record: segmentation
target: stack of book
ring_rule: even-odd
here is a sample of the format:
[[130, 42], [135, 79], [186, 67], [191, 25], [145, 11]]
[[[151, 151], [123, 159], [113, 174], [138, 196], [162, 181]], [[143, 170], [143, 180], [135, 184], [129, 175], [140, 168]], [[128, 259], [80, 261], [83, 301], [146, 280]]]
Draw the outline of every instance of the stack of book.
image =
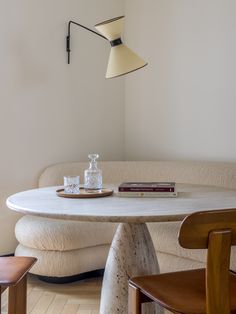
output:
[[124, 197], [177, 197], [177, 193], [175, 185], [175, 182], [124, 182], [118, 186], [118, 195]]

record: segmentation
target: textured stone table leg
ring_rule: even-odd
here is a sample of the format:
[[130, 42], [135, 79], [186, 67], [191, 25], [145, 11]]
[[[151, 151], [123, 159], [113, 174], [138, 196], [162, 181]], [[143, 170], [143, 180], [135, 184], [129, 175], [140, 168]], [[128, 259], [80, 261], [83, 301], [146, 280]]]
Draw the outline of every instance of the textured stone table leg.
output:
[[[136, 276], [150, 274], [159, 273], [159, 268], [152, 240], [146, 224], [132, 224], [124, 223], [119, 225], [110, 248], [103, 281], [100, 310], [100, 314], [128, 314], [128, 278]], [[149, 314], [163, 313], [161, 309], [156, 305], [152, 303], [143, 304], [142, 313]]]

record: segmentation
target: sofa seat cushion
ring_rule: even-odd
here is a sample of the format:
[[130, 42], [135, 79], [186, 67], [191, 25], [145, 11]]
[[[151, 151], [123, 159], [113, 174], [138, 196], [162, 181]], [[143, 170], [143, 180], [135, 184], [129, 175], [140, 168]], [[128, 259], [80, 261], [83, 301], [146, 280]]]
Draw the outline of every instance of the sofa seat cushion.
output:
[[201, 262], [196, 261], [192, 259], [184, 258], [176, 255], [165, 253], [161, 253], [163, 252], [156, 251], [159, 265], [161, 274], [162, 273], [173, 272], [187, 270], [193, 269], [204, 268], [205, 264]]
[[[178, 235], [181, 223], [182, 222], [167, 222], [165, 223], [149, 223], [148, 226], [150, 232], [154, 243], [155, 250], [158, 252], [165, 253], [169, 254], [170, 258], [173, 256], [177, 256], [181, 258], [187, 258], [188, 260], [192, 260], [201, 263], [206, 263], [206, 250], [197, 249], [191, 250], [193, 249], [185, 249], [180, 246], [178, 242]], [[230, 266], [233, 271], [236, 271], [236, 247], [232, 247], [231, 252], [231, 264]]]
[[106, 244], [110, 244], [116, 229], [116, 224], [106, 223], [82, 222], [45, 218], [41, 217], [26, 215], [17, 222], [15, 229], [16, 238], [23, 246], [40, 250], [67, 251]]

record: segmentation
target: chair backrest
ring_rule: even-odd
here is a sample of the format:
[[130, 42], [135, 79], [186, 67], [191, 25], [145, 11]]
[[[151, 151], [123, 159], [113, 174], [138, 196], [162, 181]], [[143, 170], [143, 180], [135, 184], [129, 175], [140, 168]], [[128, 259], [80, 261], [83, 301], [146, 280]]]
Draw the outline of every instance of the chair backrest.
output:
[[229, 314], [230, 312], [229, 273], [231, 245], [236, 245], [236, 209], [224, 209], [220, 210], [199, 212], [194, 213], [185, 218], [181, 225], [179, 236], [179, 242], [182, 247], [192, 249], [197, 249], [208, 248], [206, 272], [206, 304], [207, 314]]
[[213, 230], [229, 229], [232, 230], [232, 245], [236, 245], [236, 209], [224, 209], [222, 210], [206, 211], [196, 212], [186, 217], [182, 222], [179, 234], [179, 243], [183, 248], [194, 249], [203, 249], [208, 248], [208, 243], [209, 233]]

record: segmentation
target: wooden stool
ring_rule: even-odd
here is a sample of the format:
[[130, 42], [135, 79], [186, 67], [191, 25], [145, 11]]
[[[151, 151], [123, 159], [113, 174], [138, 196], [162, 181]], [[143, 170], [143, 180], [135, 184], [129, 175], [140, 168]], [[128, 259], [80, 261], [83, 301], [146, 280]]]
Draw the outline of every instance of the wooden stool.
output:
[[206, 269], [201, 269], [162, 274], [132, 278], [129, 282], [129, 314], [141, 314], [141, 304], [145, 302], [155, 302], [174, 313], [189, 314], [225, 314], [236, 313], [236, 275], [229, 271], [230, 263], [230, 253], [231, 245], [236, 245], [236, 209], [229, 210], [223, 210], [200, 212], [195, 213], [186, 217], [182, 223], [179, 235], [179, 242], [182, 247], [192, 249], [203, 249], [208, 248], [207, 262]]
[[[26, 310], [27, 304], [26, 305], [27, 279], [27, 274], [30, 269], [36, 261], [38, 259], [31, 257], [0, 257], [0, 285], [1, 293], [6, 289], [9, 288], [8, 309], [8, 314], [26, 314]], [[0, 295], [0, 314], [1, 312], [1, 294]]]

